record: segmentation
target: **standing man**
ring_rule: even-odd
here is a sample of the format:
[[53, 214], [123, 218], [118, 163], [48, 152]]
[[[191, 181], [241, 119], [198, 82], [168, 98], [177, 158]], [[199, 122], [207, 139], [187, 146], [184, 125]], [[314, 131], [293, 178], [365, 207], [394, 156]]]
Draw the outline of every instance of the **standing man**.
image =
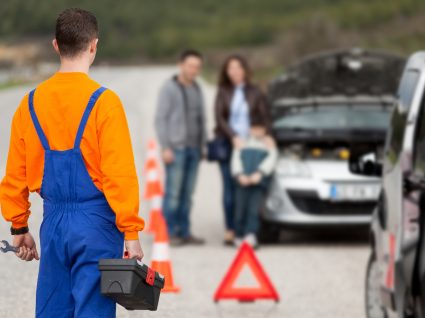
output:
[[98, 27], [96, 17], [89, 12], [78, 9], [68, 9], [61, 13], [56, 22], [55, 38], [52, 43], [61, 60], [59, 71], [24, 97], [13, 118], [6, 174], [1, 184], [0, 195], [2, 213], [6, 220], [12, 222], [11, 232], [14, 245], [19, 247], [18, 257], [27, 261], [39, 259], [35, 242], [28, 229], [28, 218], [30, 214], [29, 192], [37, 191], [44, 200], [43, 222], [40, 230], [41, 254], [36, 299], [36, 317], [48, 318], [63, 317], [115, 317], [116, 306], [114, 302], [100, 293], [100, 275], [97, 265], [100, 258], [121, 258], [124, 244], [131, 258], [142, 259], [143, 254], [137, 233], [144, 228], [144, 221], [138, 216], [139, 202], [138, 180], [136, 174], [130, 137], [124, 110], [119, 97], [112, 91], [102, 87], [88, 76], [89, 69], [96, 55], [98, 39]]
[[206, 142], [206, 128], [205, 109], [202, 92], [196, 80], [202, 66], [202, 55], [196, 50], [187, 50], [181, 53], [179, 64], [179, 73], [168, 80], [162, 88], [159, 95], [155, 119], [156, 130], [162, 149], [162, 157], [166, 167], [166, 186], [163, 211], [167, 222], [171, 245], [196, 244], [203, 244], [204, 240], [193, 236], [190, 229], [190, 212], [193, 193], [196, 181], [198, 168], [204, 146]]

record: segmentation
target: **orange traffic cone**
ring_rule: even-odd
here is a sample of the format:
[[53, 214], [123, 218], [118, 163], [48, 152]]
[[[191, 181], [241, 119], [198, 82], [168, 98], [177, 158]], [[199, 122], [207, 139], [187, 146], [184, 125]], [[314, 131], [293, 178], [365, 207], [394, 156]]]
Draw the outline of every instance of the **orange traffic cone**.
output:
[[154, 140], [150, 140], [148, 144], [147, 158], [145, 163], [144, 170], [146, 174], [146, 185], [145, 189], [144, 198], [148, 200], [153, 198], [158, 195], [162, 196], [163, 191], [160, 178], [159, 167], [158, 161], [156, 157], [156, 145]]
[[160, 171], [158, 162], [157, 157], [157, 152], [155, 140], [151, 139], [148, 143], [147, 156], [146, 163], [145, 161], [144, 171], [146, 175], [146, 184], [144, 196], [146, 200], [151, 200], [151, 210], [149, 218], [148, 227], [146, 231], [150, 233], [157, 231], [159, 225], [159, 219], [162, 213], [162, 187], [160, 179]]
[[147, 233], [156, 233], [159, 229], [162, 216], [162, 196], [158, 195], [151, 200], [151, 209], [149, 219], [148, 226], [146, 230]]
[[159, 227], [154, 240], [152, 256], [152, 262], [151, 267], [156, 271], [165, 277], [165, 285], [161, 292], [179, 292], [180, 288], [174, 285], [171, 262], [169, 256], [169, 246], [167, 229], [165, 219], [161, 216], [159, 220]]

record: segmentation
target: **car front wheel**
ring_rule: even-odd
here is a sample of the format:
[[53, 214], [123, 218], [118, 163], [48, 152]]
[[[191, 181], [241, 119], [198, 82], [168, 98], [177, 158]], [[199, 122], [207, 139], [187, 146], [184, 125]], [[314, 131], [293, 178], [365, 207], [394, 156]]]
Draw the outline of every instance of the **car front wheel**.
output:
[[366, 288], [365, 292], [366, 300], [366, 318], [387, 318], [385, 311], [380, 302], [380, 282], [381, 274], [379, 266], [374, 253], [372, 252], [368, 262], [366, 278]]

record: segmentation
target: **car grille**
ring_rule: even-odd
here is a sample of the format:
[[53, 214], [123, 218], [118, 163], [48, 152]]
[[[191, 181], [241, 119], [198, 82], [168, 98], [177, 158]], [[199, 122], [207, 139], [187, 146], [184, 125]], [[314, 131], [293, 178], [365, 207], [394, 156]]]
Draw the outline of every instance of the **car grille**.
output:
[[315, 191], [298, 191], [290, 190], [288, 193], [291, 200], [297, 209], [308, 214], [321, 215], [370, 215], [377, 204], [375, 201], [361, 202], [321, 200]]

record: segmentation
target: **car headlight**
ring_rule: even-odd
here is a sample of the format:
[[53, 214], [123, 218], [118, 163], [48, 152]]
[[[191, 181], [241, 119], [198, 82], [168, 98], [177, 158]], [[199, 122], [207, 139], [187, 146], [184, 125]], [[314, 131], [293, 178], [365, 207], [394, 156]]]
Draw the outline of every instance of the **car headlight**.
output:
[[283, 201], [282, 201], [281, 197], [277, 196], [273, 195], [275, 196], [271, 196], [268, 198], [266, 203], [268, 208], [271, 212], [278, 212], [283, 205]]
[[310, 178], [311, 176], [311, 172], [308, 166], [308, 165], [303, 162], [297, 160], [291, 159], [280, 159], [278, 163], [276, 171], [277, 175], [284, 177], [291, 177]]

